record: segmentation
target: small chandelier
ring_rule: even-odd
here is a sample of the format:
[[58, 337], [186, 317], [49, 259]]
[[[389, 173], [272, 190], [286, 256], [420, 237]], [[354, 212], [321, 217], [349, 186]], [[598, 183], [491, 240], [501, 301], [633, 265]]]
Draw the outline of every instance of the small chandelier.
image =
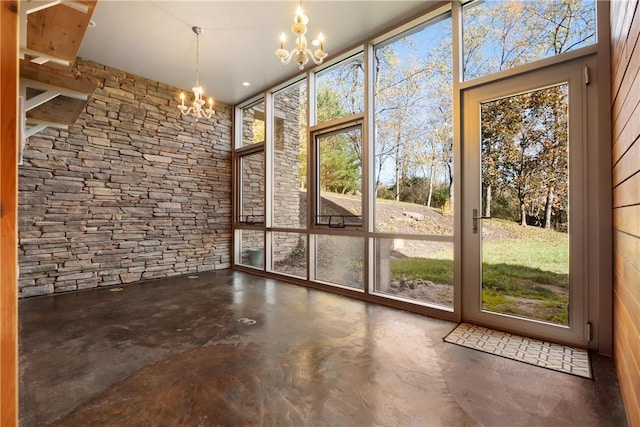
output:
[[205, 104], [203, 97], [203, 88], [199, 84], [199, 35], [205, 31], [201, 27], [195, 26], [191, 29], [196, 35], [196, 85], [192, 89], [194, 95], [194, 99], [190, 106], [185, 106], [185, 95], [183, 91], [180, 95], [181, 104], [177, 106], [180, 111], [183, 115], [190, 115], [196, 119], [204, 117], [208, 119], [216, 112], [212, 109], [214, 101], [210, 96], [208, 103], [208, 108], [202, 108]]
[[284, 44], [286, 40], [285, 33], [282, 33], [280, 39], [280, 48], [276, 50], [275, 55], [280, 58], [283, 64], [288, 64], [293, 59], [299, 66], [301, 71], [307, 63], [310, 57], [316, 65], [321, 64], [328, 54], [323, 49], [324, 38], [321, 32], [317, 40], [313, 40], [312, 45], [320, 47], [314, 52], [309, 48], [305, 36], [307, 29], [308, 17], [304, 15], [300, 4], [298, 5], [294, 22], [291, 28], [292, 33], [296, 35], [295, 48], [290, 51], [284, 49]]

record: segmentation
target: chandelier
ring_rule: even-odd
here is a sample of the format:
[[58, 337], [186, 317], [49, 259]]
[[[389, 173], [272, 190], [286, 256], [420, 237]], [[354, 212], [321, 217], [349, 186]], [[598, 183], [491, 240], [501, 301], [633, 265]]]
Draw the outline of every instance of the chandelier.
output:
[[298, 5], [294, 22], [291, 28], [292, 33], [296, 35], [295, 48], [289, 51], [284, 48], [284, 44], [286, 40], [285, 33], [282, 33], [280, 39], [280, 48], [276, 50], [275, 55], [280, 58], [283, 64], [288, 64], [293, 59], [299, 66], [301, 71], [307, 63], [310, 57], [316, 65], [321, 64], [328, 54], [323, 49], [324, 38], [321, 32], [317, 40], [313, 40], [312, 45], [320, 47], [314, 52], [308, 48], [308, 44], [305, 35], [307, 29], [308, 17], [304, 14], [300, 5]]
[[203, 88], [199, 84], [199, 37], [204, 31], [201, 27], [193, 26], [192, 30], [196, 35], [196, 85], [192, 89], [194, 95], [194, 99], [190, 106], [185, 105], [185, 95], [183, 91], [180, 95], [181, 104], [177, 106], [180, 111], [183, 115], [190, 115], [196, 119], [204, 117], [208, 119], [216, 112], [212, 109], [214, 101], [210, 96], [208, 103], [208, 108], [203, 108], [205, 102], [203, 98]]

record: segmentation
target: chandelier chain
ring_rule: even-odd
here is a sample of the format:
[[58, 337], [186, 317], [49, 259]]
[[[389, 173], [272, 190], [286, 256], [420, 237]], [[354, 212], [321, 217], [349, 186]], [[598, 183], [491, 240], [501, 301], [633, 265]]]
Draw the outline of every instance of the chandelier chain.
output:
[[[199, 37], [203, 31], [201, 27], [193, 25], [192, 30], [196, 35], [196, 85], [192, 89], [194, 98], [190, 106], [185, 104], [185, 94], [181, 92], [180, 97], [181, 103], [177, 106], [180, 112], [184, 115], [190, 115], [197, 120], [203, 117], [208, 119], [212, 117], [215, 112], [212, 107], [214, 103], [213, 98], [209, 98], [208, 103], [203, 99], [203, 89], [199, 83]], [[206, 107], [205, 104], [209, 104]]]
[[199, 38], [200, 30], [198, 27], [198, 30], [195, 30], [196, 34], [196, 86], [199, 87]]

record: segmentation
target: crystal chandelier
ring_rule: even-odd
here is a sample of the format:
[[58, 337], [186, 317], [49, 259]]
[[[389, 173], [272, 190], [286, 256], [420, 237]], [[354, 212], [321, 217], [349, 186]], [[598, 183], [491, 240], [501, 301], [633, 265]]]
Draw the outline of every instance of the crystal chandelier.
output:
[[183, 115], [190, 115], [196, 119], [204, 117], [208, 119], [216, 112], [212, 109], [214, 100], [210, 97], [208, 101], [208, 108], [202, 108], [205, 104], [203, 97], [203, 89], [199, 84], [199, 35], [205, 31], [201, 27], [195, 26], [191, 29], [196, 35], [196, 85], [192, 89], [194, 95], [194, 99], [190, 106], [185, 106], [185, 96], [184, 92], [180, 94], [181, 104], [177, 106], [180, 111]]
[[288, 64], [293, 59], [299, 66], [301, 71], [307, 63], [310, 57], [316, 65], [321, 64], [328, 54], [323, 49], [324, 38], [321, 32], [317, 40], [313, 40], [312, 45], [320, 47], [314, 52], [309, 48], [305, 36], [307, 29], [308, 17], [304, 14], [300, 4], [296, 12], [291, 30], [296, 36], [295, 48], [290, 51], [284, 49], [284, 44], [286, 40], [285, 33], [282, 33], [280, 39], [280, 48], [276, 50], [275, 55], [280, 58], [283, 64]]

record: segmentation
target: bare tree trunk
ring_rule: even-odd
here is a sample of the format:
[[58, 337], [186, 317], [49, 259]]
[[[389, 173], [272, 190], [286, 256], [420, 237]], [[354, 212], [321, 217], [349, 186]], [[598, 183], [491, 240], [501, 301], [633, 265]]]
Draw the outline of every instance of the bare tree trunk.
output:
[[400, 158], [399, 160], [400, 150], [399, 145], [400, 144], [396, 145], [395, 168], [395, 201], [399, 202], [400, 200]]
[[521, 221], [521, 226], [527, 226], [526, 219], [526, 207], [524, 201], [520, 201], [520, 205]]
[[454, 206], [454, 195], [453, 178], [453, 174], [452, 165], [449, 161], [446, 166], [447, 166], [448, 190], [449, 198], [445, 205], [445, 209], [442, 211], [453, 212]]
[[375, 189], [375, 197], [378, 198], [378, 194], [381, 186], [380, 178], [382, 167], [382, 162], [378, 162], [378, 169], [376, 174]]
[[545, 214], [544, 229], [550, 229], [551, 225], [552, 207], [555, 195], [554, 192], [554, 186], [549, 186], [545, 204]]
[[488, 217], [492, 216], [491, 215], [492, 192], [492, 187], [493, 186], [489, 185], [486, 187], [485, 200], [485, 204], [484, 208], [485, 208], [483, 216]]
[[426, 206], [431, 208], [431, 202], [433, 190], [434, 172], [435, 166], [435, 162], [436, 161], [432, 160], [430, 165], [430, 169], [429, 186], [428, 197]]

